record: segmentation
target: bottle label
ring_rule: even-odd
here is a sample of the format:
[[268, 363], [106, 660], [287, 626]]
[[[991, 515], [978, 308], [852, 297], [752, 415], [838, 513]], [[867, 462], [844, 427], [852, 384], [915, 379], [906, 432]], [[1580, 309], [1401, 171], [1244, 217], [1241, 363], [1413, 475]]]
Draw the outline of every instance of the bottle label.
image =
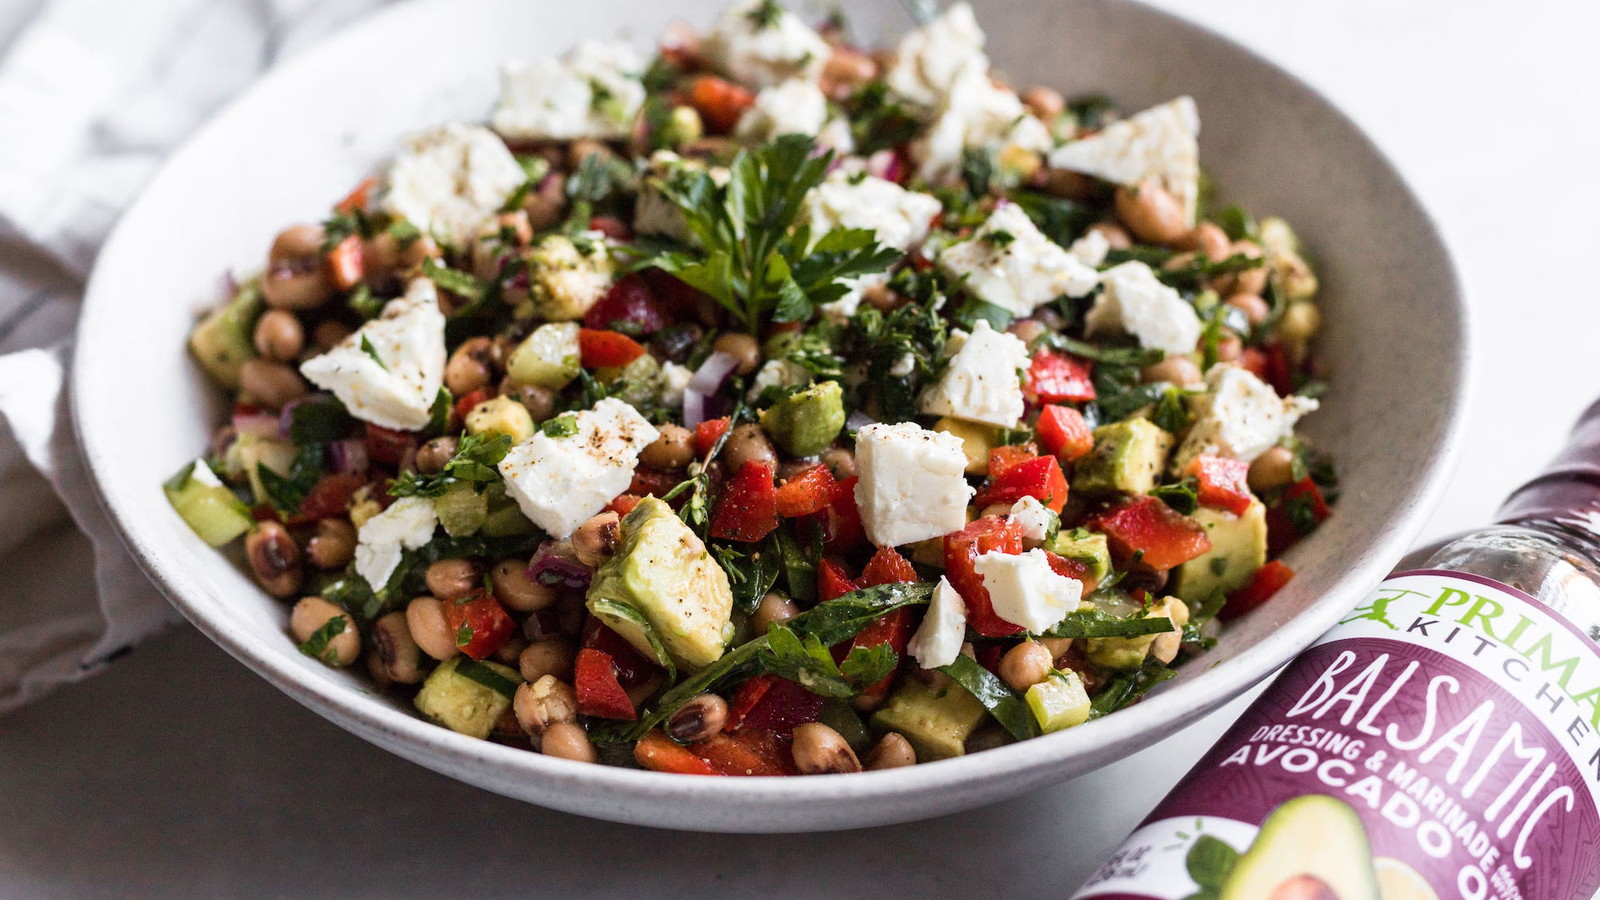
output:
[[1398, 574], [1385, 581], [1356, 610], [1290, 665], [1076, 895], [1075, 900], [1529, 900], [1589, 900], [1600, 883], [1600, 645], [1524, 592], [1475, 575], [1430, 570]]

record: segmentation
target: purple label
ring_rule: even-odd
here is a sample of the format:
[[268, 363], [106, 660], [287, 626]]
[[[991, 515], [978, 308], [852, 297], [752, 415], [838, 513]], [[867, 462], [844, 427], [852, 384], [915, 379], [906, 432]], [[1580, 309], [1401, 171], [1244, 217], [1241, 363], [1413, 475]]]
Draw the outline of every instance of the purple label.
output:
[[1430, 900], [1450, 897], [1543, 900], [1588, 900], [1600, 884], [1600, 656], [1594, 643], [1529, 596], [1488, 580], [1443, 571], [1396, 575], [1285, 671], [1078, 893], [1077, 898], [1260, 900]]

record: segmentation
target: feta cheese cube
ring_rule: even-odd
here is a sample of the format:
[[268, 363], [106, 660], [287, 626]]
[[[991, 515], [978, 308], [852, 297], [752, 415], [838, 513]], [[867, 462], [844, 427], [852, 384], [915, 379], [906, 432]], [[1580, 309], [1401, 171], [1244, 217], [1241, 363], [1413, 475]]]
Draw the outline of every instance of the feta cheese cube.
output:
[[1020, 526], [1024, 539], [1040, 542], [1046, 540], [1051, 530], [1056, 527], [1059, 521], [1058, 515], [1033, 496], [1025, 496], [1014, 503], [1008, 514], [1008, 519]]
[[856, 435], [856, 454], [859, 479], [854, 492], [867, 536], [877, 546], [898, 546], [944, 535], [965, 526], [967, 505], [975, 491], [963, 477], [966, 463], [961, 439], [956, 435], [926, 430], [913, 423], [888, 424], [874, 423], [861, 428]]
[[908, 643], [907, 650], [923, 669], [934, 669], [954, 663], [965, 640], [966, 610], [962, 597], [945, 577], [941, 576], [932, 596], [921, 624]]
[[614, 398], [604, 398], [591, 409], [575, 413], [577, 433], [555, 438], [541, 430], [511, 449], [498, 466], [509, 494], [531, 521], [556, 539], [566, 538], [584, 521], [598, 512], [631, 485], [640, 452], [658, 437], [658, 431], [630, 405]]
[[979, 555], [974, 562], [974, 570], [981, 578], [988, 592], [996, 615], [1035, 634], [1044, 632], [1058, 623], [1069, 613], [1077, 609], [1082, 597], [1082, 582], [1060, 575], [1051, 569], [1047, 555], [1044, 550], [1034, 549], [1021, 554], [992, 551]]
[[1019, 317], [1029, 316], [1037, 307], [1064, 295], [1081, 298], [1091, 291], [1101, 278], [1096, 270], [1044, 236], [1017, 204], [1001, 204], [970, 239], [941, 249], [936, 263], [950, 276], [965, 279], [965, 289], [979, 299], [999, 306]]
[[794, 78], [817, 81], [832, 49], [821, 37], [794, 14], [776, 7], [766, 0], [746, 0], [730, 7], [703, 38], [701, 51], [716, 69], [738, 82], [757, 88], [775, 85]]
[[669, 361], [662, 364], [660, 376], [661, 403], [670, 408], [681, 408], [684, 401], [684, 393], [694, 373], [691, 368]]
[[436, 239], [451, 246], [463, 246], [475, 236], [485, 222], [496, 214], [509, 195], [527, 181], [527, 174], [497, 135], [480, 125], [446, 124], [409, 138], [388, 170], [384, 208], [393, 215], [407, 220]]
[[375, 592], [383, 589], [401, 562], [403, 551], [419, 549], [431, 540], [438, 520], [432, 500], [421, 497], [404, 497], [396, 501], [383, 511], [366, 520], [358, 530], [358, 542], [354, 552], [354, 564], [357, 574], [364, 578]]
[[1185, 354], [1195, 350], [1204, 327], [1193, 307], [1173, 288], [1162, 283], [1147, 264], [1137, 261], [1128, 261], [1099, 274], [1104, 288], [1085, 318], [1087, 333], [1091, 335], [1108, 330], [1122, 330], [1137, 337], [1142, 347], [1160, 349], [1169, 354]]
[[821, 132], [828, 120], [829, 114], [826, 97], [816, 82], [794, 79], [761, 90], [756, 96], [754, 104], [743, 113], [735, 128], [735, 137], [746, 144], [761, 144], [786, 134], [799, 134], [815, 137]]
[[1182, 202], [1189, 222], [1194, 223], [1199, 195], [1199, 152], [1197, 138], [1200, 128], [1198, 112], [1192, 97], [1183, 96], [1109, 124], [1098, 132], [1055, 149], [1048, 158], [1051, 167], [1080, 172], [1117, 184], [1132, 187], [1148, 179], [1155, 179]]
[[1296, 396], [1281, 398], [1272, 387], [1244, 368], [1231, 363], [1214, 365], [1206, 374], [1206, 393], [1190, 400], [1195, 418], [1188, 434], [1172, 459], [1173, 471], [1180, 471], [1198, 455], [1222, 455], [1250, 462], [1293, 433], [1296, 421], [1320, 406], [1315, 399]]
[[940, 201], [931, 195], [908, 190], [891, 181], [869, 175], [852, 176], [841, 171], [836, 171], [807, 195], [805, 203], [813, 239], [817, 239], [836, 228], [854, 228], [872, 230], [881, 244], [902, 251], [922, 242], [928, 235], [934, 219], [943, 210]]
[[647, 92], [639, 79], [646, 65], [632, 44], [587, 40], [579, 43], [560, 61], [548, 59], [532, 63], [508, 64], [503, 68], [501, 94], [490, 121], [495, 130], [507, 137], [524, 139], [627, 138]]
[[994, 85], [989, 74], [986, 60], [975, 58], [967, 61], [948, 95], [937, 109], [933, 123], [910, 147], [912, 157], [919, 163], [919, 173], [925, 180], [935, 183], [949, 180], [958, 174], [965, 148], [991, 148], [1004, 158], [1020, 152], [1042, 154], [1054, 147], [1054, 140], [1047, 127], [1028, 111], [1014, 92]]
[[432, 408], [441, 388], [447, 358], [444, 333], [446, 317], [440, 312], [436, 290], [431, 280], [414, 279], [403, 296], [388, 303], [380, 318], [370, 321], [328, 351], [301, 364], [300, 371], [309, 381], [334, 394], [354, 417], [387, 428], [412, 431], [428, 426]]
[[1104, 232], [1098, 229], [1092, 229], [1076, 240], [1067, 248], [1069, 253], [1085, 265], [1096, 269], [1103, 264], [1111, 248], [1109, 241]]
[[1016, 426], [1026, 409], [1019, 370], [1029, 368], [1030, 356], [1026, 344], [1011, 333], [994, 331], [986, 320], [978, 320], [970, 336], [954, 335], [945, 347], [951, 357], [939, 380], [925, 389], [919, 400], [919, 411], [927, 415], [946, 416], [1007, 428]]
[[957, 2], [934, 20], [906, 34], [897, 45], [894, 63], [884, 75], [888, 88], [897, 95], [916, 104], [931, 107], [939, 105], [950, 93], [964, 65], [970, 60], [980, 60], [983, 71], [987, 71], [989, 64], [984, 52], [985, 37], [968, 2]]

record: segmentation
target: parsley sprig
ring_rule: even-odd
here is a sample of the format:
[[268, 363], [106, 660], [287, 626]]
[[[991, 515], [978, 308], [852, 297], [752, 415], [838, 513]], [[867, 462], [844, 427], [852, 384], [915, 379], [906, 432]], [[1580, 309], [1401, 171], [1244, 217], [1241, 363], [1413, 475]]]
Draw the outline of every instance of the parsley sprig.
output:
[[414, 471], [406, 472], [391, 484], [389, 492], [392, 497], [399, 498], [408, 496], [437, 497], [443, 495], [454, 483], [469, 483], [479, 488], [502, 479], [496, 465], [504, 459], [512, 444], [509, 436], [491, 433], [484, 435], [466, 435], [461, 440], [457, 451], [438, 473], [429, 475]]

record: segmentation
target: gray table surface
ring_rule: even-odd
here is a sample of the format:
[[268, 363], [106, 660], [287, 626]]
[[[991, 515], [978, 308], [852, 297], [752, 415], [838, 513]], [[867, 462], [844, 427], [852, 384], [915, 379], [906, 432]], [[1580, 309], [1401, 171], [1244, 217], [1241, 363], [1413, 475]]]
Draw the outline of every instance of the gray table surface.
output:
[[[1085, 778], [966, 814], [898, 827], [808, 836], [739, 837], [654, 831], [594, 822], [509, 801], [433, 774], [362, 743], [281, 696], [190, 629], [182, 628], [135, 651], [105, 674], [0, 721], [0, 897], [144, 897], [477, 896], [510, 892], [535, 896], [969, 896], [1064, 897], [1235, 716], [1242, 700], [1168, 740]], [[1600, 319], [1590, 257], [1600, 242], [1600, 182], [1591, 176], [1600, 153], [1600, 123], [1588, 94], [1600, 80], [1600, 59], [1588, 47], [1600, 27], [1600, 6], [1576, 0], [1530, 0], [1512, 7], [1498, 0], [1352, 0], [1316, 5], [1266, 0], [1158, 0], [1250, 44], [1305, 76], [1353, 113], [1405, 171], [1439, 219], [1463, 266], [1477, 323], [1477, 380], [1467, 445], [1451, 489], [1424, 534], [1427, 538], [1488, 520], [1500, 498], [1553, 452], [1572, 419], [1600, 386], [1591, 361]], [[4, 603], [49, 602], [51, 569], [84, 563], [81, 548], [63, 539], [23, 571], [0, 572]], [[0, 1], [0, 21], [24, 5]]]

